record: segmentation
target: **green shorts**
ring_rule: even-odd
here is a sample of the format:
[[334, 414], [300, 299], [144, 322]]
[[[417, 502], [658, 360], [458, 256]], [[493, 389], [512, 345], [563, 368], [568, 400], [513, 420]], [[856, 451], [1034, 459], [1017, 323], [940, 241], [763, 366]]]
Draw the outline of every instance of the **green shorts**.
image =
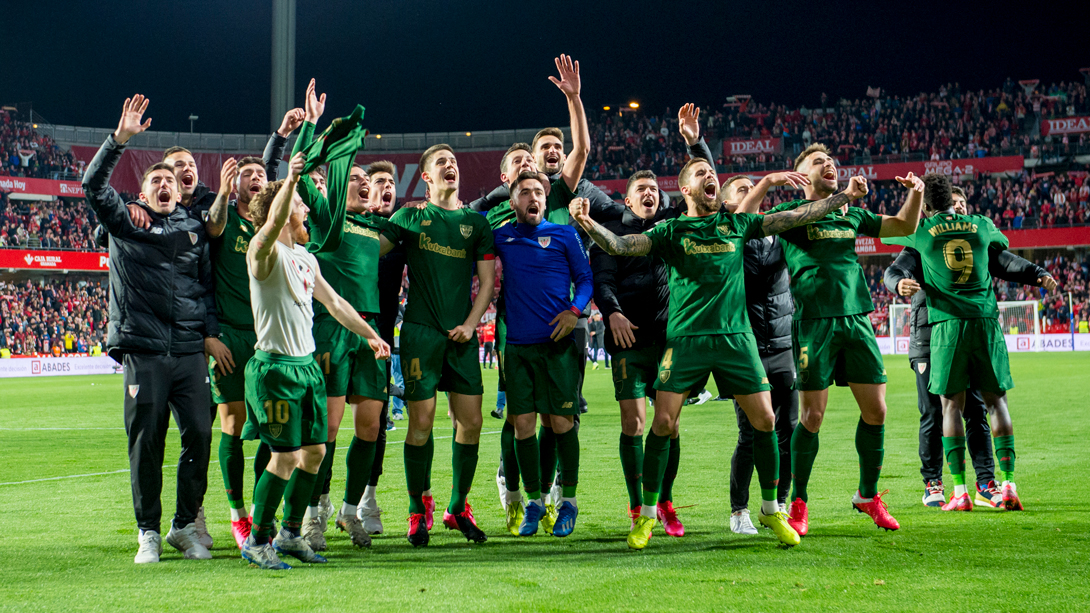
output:
[[796, 389], [806, 391], [825, 390], [834, 384], [844, 387], [849, 383], [868, 384], [886, 383], [887, 379], [883, 361], [869, 317], [865, 314], [847, 316], [799, 320], [792, 322], [793, 351], [798, 373]]
[[930, 346], [931, 350], [931, 372], [929, 382], [929, 392], [940, 395], [953, 395], [970, 388], [1000, 394], [1014, 387], [1009, 368], [1008, 354], [1004, 336], [996, 319], [948, 319], [932, 325]]
[[510, 413], [514, 415], [533, 413], [552, 415], [576, 415], [579, 410], [579, 351], [574, 342], [570, 338], [559, 341], [525, 345], [509, 344], [503, 368], [507, 371], [505, 376], [511, 384], [511, 389], [507, 391], [507, 406]]
[[659, 362], [663, 354], [663, 346], [657, 342], [641, 349], [622, 349], [611, 355], [613, 364], [612, 373], [615, 390], [615, 397], [616, 401], [639, 399], [649, 396], [654, 396], [653, 386], [658, 374]]
[[217, 404], [224, 404], [234, 402], [240, 402], [245, 400], [245, 366], [254, 354], [254, 347], [256, 343], [256, 333], [252, 330], [238, 330], [224, 325], [220, 328], [222, 333], [220, 339], [231, 353], [235, 366], [232, 372], [226, 375], [220, 375], [216, 368], [216, 362], [214, 358], [209, 358], [209, 372], [212, 383], [211, 388], [213, 401]]
[[771, 390], [770, 385], [762, 364], [753, 333], [741, 333], [675, 337], [667, 340], [658, 370], [658, 376], [654, 386], [655, 390], [684, 394], [705, 383], [710, 373], [714, 377], [721, 395], [747, 395]]
[[475, 332], [469, 341], [461, 343], [448, 339], [447, 334], [431, 327], [410, 322], [403, 322], [400, 339], [401, 366], [405, 384], [404, 401], [419, 401], [433, 398], [437, 391], [450, 392], [466, 395], [483, 395], [482, 375], [479, 357], [479, 346]]
[[[353, 395], [378, 400], [385, 400], [388, 392], [385, 360], [377, 360], [366, 340], [344, 327], [329, 313], [320, 313], [314, 317], [313, 332], [316, 348], [314, 356], [325, 378], [327, 397], [336, 397]], [[377, 324], [373, 316], [368, 316], [364, 319], [377, 331]]]
[[502, 392], [506, 392], [506, 379], [503, 366], [504, 354], [506, 347], [506, 326], [505, 317], [502, 313], [498, 313], [496, 319], [495, 342], [495, 348], [499, 370], [498, 373], [498, 391]]
[[245, 367], [247, 416], [242, 437], [245, 441], [259, 438], [277, 452], [291, 452], [303, 446], [324, 444], [328, 437], [326, 397], [323, 377], [313, 356], [294, 357], [268, 353], [258, 350]]

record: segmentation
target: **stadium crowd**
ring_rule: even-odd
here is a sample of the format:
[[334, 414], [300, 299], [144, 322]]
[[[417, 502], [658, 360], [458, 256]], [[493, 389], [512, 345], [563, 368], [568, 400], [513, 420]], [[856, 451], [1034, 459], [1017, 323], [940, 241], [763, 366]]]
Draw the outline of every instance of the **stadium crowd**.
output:
[[53, 178], [56, 173], [70, 174], [75, 175], [81, 173], [83, 164], [77, 161], [73, 155], [59, 147], [49, 136], [38, 132], [32, 124], [17, 120], [15, 111], [7, 107], [0, 111], [0, 175], [36, 178]]
[[0, 347], [5, 354], [37, 356], [72, 354], [84, 354], [100, 351], [105, 338], [108, 302], [106, 277], [100, 279], [68, 280], [0, 282]]
[[36, 249], [66, 249], [92, 251], [101, 250], [93, 242], [94, 216], [84, 200], [68, 201], [39, 202], [9, 199], [0, 193], [0, 248], [13, 247]]

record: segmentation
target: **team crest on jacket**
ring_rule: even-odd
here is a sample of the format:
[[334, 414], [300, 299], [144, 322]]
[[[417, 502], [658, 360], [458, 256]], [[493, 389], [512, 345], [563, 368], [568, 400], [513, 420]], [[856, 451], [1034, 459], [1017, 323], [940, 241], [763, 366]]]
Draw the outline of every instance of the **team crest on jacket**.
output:
[[927, 363], [922, 361], [917, 363], [917, 369], [920, 374], [924, 374], [924, 373], [927, 368]]
[[468, 239], [472, 235], [473, 231], [473, 226], [468, 224], [460, 224], [459, 226], [460, 232], [463, 237]]
[[280, 424], [267, 424], [269, 432], [272, 437], [277, 438], [281, 435], [283, 426]]
[[201, 212], [202, 220], [205, 222], [207, 222], [209, 218], [209, 210], [205, 210]]
[[140, 385], [128, 385], [128, 393], [131, 398], [136, 398], [139, 391]]
[[188, 232], [189, 238], [191, 242], [191, 244], [195, 245], [198, 239], [198, 235], [196, 233], [192, 232]]
[[547, 248], [551, 243], [551, 237], [538, 237], [537, 241], [542, 248]]

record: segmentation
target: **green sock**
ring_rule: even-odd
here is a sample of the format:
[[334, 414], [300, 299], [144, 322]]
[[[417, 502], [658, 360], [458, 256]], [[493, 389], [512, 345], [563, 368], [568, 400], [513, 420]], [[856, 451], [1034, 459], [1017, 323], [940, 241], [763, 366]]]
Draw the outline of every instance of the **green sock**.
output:
[[877, 486], [881, 471], [884, 455], [884, 425], [871, 425], [866, 423], [860, 418], [857, 425], [855, 440], [856, 449], [859, 459], [859, 491], [862, 498], [873, 498], [878, 492]]
[[479, 444], [464, 444], [453, 441], [452, 446], [452, 456], [453, 478], [452, 494], [447, 511], [455, 515], [465, 512], [466, 497], [471, 489], [479, 455]]
[[619, 450], [622, 469], [629, 497], [629, 509], [639, 510], [642, 504], [642, 494], [641, 489], [642, 485], [643, 451], [643, 435], [629, 436], [622, 433], [620, 437]]
[[554, 430], [544, 426], [540, 426], [539, 431], [538, 440], [539, 444], [540, 464], [540, 476], [543, 490], [547, 490], [551, 488], [557, 468], [557, 457], [556, 436]]
[[317, 473], [319, 486], [315, 487], [311, 493], [309, 499], [310, 506], [319, 506], [321, 495], [323, 494], [324, 484], [328, 475], [330, 476], [336, 449], [336, 440], [325, 443], [326, 449], [325, 455]]
[[568, 498], [575, 497], [578, 481], [579, 459], [580, 450], [579, 445], [578, 431], [574, 428], [564, 433], [556, 435], [557, 450], [561, 469], [559, 482], [562, 487], [562, 496]]
[[254, 498], [256, 499], [257, 486], [260, 479], [265, 472], [268, 464], [271, 458], [271, 449], [264, 441], [259, 441], [254, 460]]
[[426, 470], [423, 485], [423, 491], [431, 491], [431, 479], [434, 454], [434, 434], [429, 432], [429, 438], [423, 447], [426, 451]]
[[407, 488], [410, 499], [409, 510], [410, 514], [421, 514], [425, 512], [422, 496], [423, 492], [427, 490], [427, 478], [426, 473], [429, 462], [429, 451], [431, 451], [427, 445], [421, 446], [408, 445], [407, 443], [403, 445], [405, 471]]
[[994, 437], [995, 454], [999, 462], [999, 469], [1001, 481], [1014, 481], [1015, 462], [1016, 456], [1014, 446], [1014, 435], [1013, 435], [999, 436]]
[[779, 464], [780, 460], [777, 437], [775, 430], [766, 432], [753, 429], [753, 460], [758, 476], [759, 486], [761, 491], [762, 501], [776, 501], [779, 476]]
[[654, 506], [658, 503], [660, 487], [668, 460], [670, 441], [669, 436], [660, 436], [650, 431], [646, 436], [643, 472], [643, 506]]
[[811, 432], [800, 422], [793, 432], [791, 443], [791, 458], [793, 482], [793, 488], [792, 499], [801, 498], [805, 503], [808, 499], [806, 487], [819, 449], [819, 440], [818, 433]]
[[221, 433], [219, 448], [219, 461], [229, 505], [233, 509], [244, 509], [244, 503], [242, 490], [243, 486], [244, 461], [243, 445], [240, 437]]
[[310, 473], [296, 467], [289, 480], [284, 495], [285, 500], [283, 525], [294, 537], [299, 535], [303, 518], [312, 492], [316, 489], [315, 485], [318, 481], [318, 474]]
[[662, 480], [658, 502], [661, 503], [672, 501], [672, 487], [677, 476], [680, 457], [680, 437], [671, 438], [666, 465]]
[[944, 451], [951, 475], [951, 479], [954, 485], [965, 485], [965, 470], [966, 436], [956, 436], [950, 437], [942, 436], [942, 443]]
[[255, 487], [254, 501], [255, 509], [252, 533], [255, 543], [261, 545], [270, 541], [276, 511], [280, 504], [288, 481], [281, 478], [266, 470], [258, 481]]
[[367, 441], [353, 436], [346, 457], [346, 487], [344, 501], [352, 505], [358, 505], [371, 476], [378, 441]]
[[[501, 464], [503, 469], [506, 488], [509, 492], [515, 492], [519, 490], [520, 473], [523, 472], [517, 452], [517, 443], [515, 437], [515, 430], [513, 424], [505, 420], [501, 432]], [[535, 448], [534, 464], [537, 466], [538, 462]], [[535, 447], [536, 449], [536, 436], [535, 439]]]
[[531, 435], [528, 439], [514, 439], [514, 451], [512, 455], [516, 457], [516, 466], [519, 473], [521, 473], [528, 500], [535, 500], [540, 498], [542, 489], [541, 482], [539, 445], [536, 436]]

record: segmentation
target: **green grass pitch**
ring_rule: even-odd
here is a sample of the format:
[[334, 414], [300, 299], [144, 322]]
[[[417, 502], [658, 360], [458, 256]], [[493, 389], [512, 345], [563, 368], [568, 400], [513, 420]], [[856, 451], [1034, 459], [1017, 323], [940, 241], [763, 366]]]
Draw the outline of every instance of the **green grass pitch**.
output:
[[[402, 463], [403, 421], [391, 435], [378, 496], [387, 529], [368, 552], [353, 549], [345, 535], [329, 532], [329, 564], [273, 573], [249, 567], [239, 556], [229, 532], [229, 517], [216, 457], [218, 425], [214, 432], [206, 508], [215, 544], [212, 561], [187, 561], [167, 545], [160, 564], [137, 567], [132, 562], [136, 547], [121, 408], [122, 384], [120, 376], [0, 380], [0, 610], [37, 611], [317, 611], [321, 610], [552, 611], [739, 611], [1072, 610], [1090, 610], [1090, 493], [1079, 484], [1090, 472], [1090, 354], [1013, 354], [1010, 359], [1017, 388], [1010, 393], [1017, 448], [1017, 479], [1027, 512], [948, 514], [922, 506], [917, 450], [918, 415], [914, 382], [905, 357], [886, 357], [889, 376], [885, 463], [880, 486], [902, 530], [887, 534], [849, 507], [858, 472], [853, 437], [858, 412], [846, 388], [832, 391], [810, 492], [811, 532], [794, 550], [779, 549], [769, 530], [748, 538], [729, 533], [728, 470], [737, 429], [731, 405], [716, 401], [682, 411], [682, 464], [674, 492], [687, 535], [677, 540], [658, 532], [642, 553], [627, 550], [626, 498], [617, 451], [619, 421], [608, 370], [589, 371], [585, 392], [591, 407], [581, 425], [580, 513], [575, 533], [565, 540], [542, 535], [522, 540], [505, 534], [494, 481], [499, 445], [499, 422], [486, 415], [480, 463], [471, 502], [489, 542], [474, 546], [437, 523], [429, 548], [414, 551], [405, 540], [407, 508]], [[441, 400], [436, 427], [435, 492], [441, 509], [449, 494], [449, 425]], [[173, 508], [175, 467], [164, 468], [164, 531]], [[494, 404], [495, 371], [486, 371], [485, 411]], [[344, 489], [343, 450], [335, 463], [334, 492]], [[171, 428], [166, 458], [177, 458], [177, 431]], [[340, 450], [345, 449], [353, 431], [347, 422], [341, 429]]]

